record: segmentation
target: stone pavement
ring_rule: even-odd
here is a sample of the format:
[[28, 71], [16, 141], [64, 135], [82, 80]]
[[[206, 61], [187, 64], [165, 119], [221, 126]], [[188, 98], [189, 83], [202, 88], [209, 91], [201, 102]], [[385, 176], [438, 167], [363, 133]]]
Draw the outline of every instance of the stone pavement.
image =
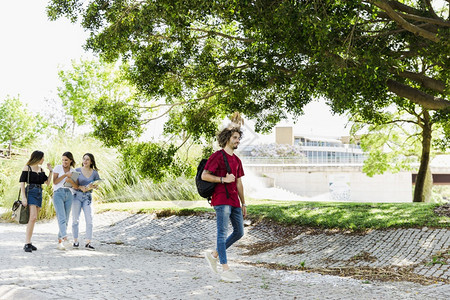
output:
[[[215, 232], [215, 220], [212, 214], [196, 216], [157, 218], [153, 215], [109, 212], [95, 215], [94, 231], [96, 251], [78, 250], [60, 251], [55, 248], [57, 227], [55, 220], [37, 223], [32, 243], [38, 247], [38, 251], [26, 253], [22, 250], [25, 226], [9, 223], [0, 223], [0, 299], [235, 299], [450, 299], [449, 263], [442, 264], [429, 264], [438, 253], [450, 250], [450, 230], [412, 229], [373, 231], [363, 235], [340, 233], [309, 232], [305, 229], [287, 230], [264, 224], [247, 225], [245, 237], [231, 248], [229, 254], [230, 265], [244, 281], [240, 283], [225, 283], [209, 270], [202, 256], [203, 250], [214, 248]], [[384, 282], [372, 280], [363, 280], [299, 271], [278, 270], [254, 266], [261, 263], [289, 266], [303, 265], [308, 268], [389, 267], [408, 266], [414, 272], [435, 281], [430, 286], [411, 282]]]

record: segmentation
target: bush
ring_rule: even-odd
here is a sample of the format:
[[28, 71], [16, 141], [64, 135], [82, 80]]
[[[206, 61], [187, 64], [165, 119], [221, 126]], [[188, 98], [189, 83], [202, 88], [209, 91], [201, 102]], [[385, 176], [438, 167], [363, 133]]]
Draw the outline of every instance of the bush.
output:
[[264, 144], [255, 146], [251, 152], [251, 157], [260, 157], [281, 158], [304, 157], [300, 146], [296, 145], [278, 144], [272, 143], [270, 144]]

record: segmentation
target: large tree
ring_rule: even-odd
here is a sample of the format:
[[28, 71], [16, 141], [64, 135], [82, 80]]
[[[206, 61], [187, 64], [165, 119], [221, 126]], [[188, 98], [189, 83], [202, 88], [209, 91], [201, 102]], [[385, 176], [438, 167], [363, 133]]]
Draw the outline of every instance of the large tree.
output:
[[8, 145], [8, 156], [10, 157], [12, 153], [12, 147], [23, 147], [28, 145], [37, 138], [39, 134], [48, 124], [43, 120], [41, 116], [32, 114], [20, 100], [18, 96], [16, 97], [7, 96], [0, 104], [0, 144], [7, 143]]
[[[379, 110], [393, 103], [400, 105], [416, 105], [425, 110], [430, 119], [449, 120], [450, 23], [448, 19], [448, 5], [438, 10], [431, 0], [403, 1], [369, 0], [365, 1], [338, 1], [312, 0], [308, 1], [240, 0], [235, 1], [171, 0], [148, 1], [104, 0], [81, 1], [73, 0], [52, 0], [48, 8], [48, 15], [52, 20], [64, 16], [76, 21], [80, 19], [83, 27], [92, 33], [86, 45], [110, 61], [121, 58], [129, 64], [129, 78], [143, 92], [157, 101], [170, 117], [164, 130], [169, 133], [181, 133], [189, 137], [213, 136], [218, 124], [211, 121], [237, 110], [257, 120], [256, 129], [262, 131], [267, 130], [289, 114], [300, 115], [305, 104], [320, 96], [325, 97], [335, 113], [351, 112], [373, 122], [380, 122], [383, 117]], [[141, 105], [140, 109], [149, 110], [156, 109], [154, 105]]]
[[358, 119], [358, 115], [353, 115], [350, 120], [354, 122], [352, 129], [353, 135], [365, 131], [366, 133], [359, 136], [361, 147], [368, 155], [367, 159], [364, 161], [363, 172], [370, 176], [377, 174], [381, 174], [387, 171], [396, 172], [404, 170], [415, 170], [417, 162], [420, 162], [420, 167], [426, 167], [426, 169], [421, 171], [425, 175], [421, 182], [417, 184], [414, 190], [414, 195], [420, 195], [421, 200], [428, 202], [432, 200], [432, 178], [431, 169], [428, 163], [431, 157], [439, 153], [443, 153], [448, 152], [450, 133], [449, 128], [450, 122], [438, 119], [438, 118], [431, 119], [429, 111], [424, 109], [416, 111], [414, 106], [410, 105], [410, 108], [397, 106], [395, 111], [393, 106], [389, 111], [385, 111], [381, 122], [372, 122], [362, 119]]
[[121, 145], [122, 141], [128, 139], [134, 139], [139, 136], [142, 132], [141, 124], [139, 120], [141, 116], [137, 108], [140, 99], [139, 94], [136, 90], [123, 76], [121, 66], [95, 59], [89, 60], [82, 59], [79, 61], [72, 61], [71, 67], [59, 70], [58, 74], [62, 84], [58, 88], [58, 95], [62, 101], [63, 106], [67, 115], [71, 116], [72, 120], [72, 127], [74, 131], [76, 125], [80, 126], [88, 124], [93, 126], [95, 135], [105, 142], [106, 146], [114, 146]]
[[[61, 100], [66, 114], [71, 117], [73, 127], [89, 124], [93, 129], [92, 134], [99, 139], [107, 146], [116, 147], [121, 154], [126, 169], [125, 173], [136, 172], [143, 177], [149, 177], [156, 181], [162, 180], [168, 174], [178, 175], [191, 172], [190, 170], [174, 160], [178, 147], [157, 142], [139, 142], [138, 139], [143, 132], [143, 125], [147, 122], [139, 107], [139, 102], [152, 102], [143, 98], [144, 96], [131, 85], [123, 74], [124, 65], [108, 63], [97, 59], [87, 60], [83, 59], [79, 61], [72, 61], [71, 67], [58, 71], [61, 84], [58, 88], [58, 95]], [[126, 180], [131, 180], [134, 176], [126, 176]]]

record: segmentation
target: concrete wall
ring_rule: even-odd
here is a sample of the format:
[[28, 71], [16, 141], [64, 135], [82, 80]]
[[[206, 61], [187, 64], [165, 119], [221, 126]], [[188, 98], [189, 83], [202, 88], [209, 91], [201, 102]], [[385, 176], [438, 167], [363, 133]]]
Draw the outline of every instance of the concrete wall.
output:
[[291, 127], [277, 127], [275, 128], [276, 134], [276, 143], [278, 144], [282, 144], [293, 145], [294, 143], [294, 139], [293, 128]]
[[274, 185], [297, 194], [301, 196], [319, 200], [342, 201], [367, 202], [412, 202], [412, 193], [411, 172], [402, 172], [394, 174], [388, 173], [369, 177], [362, 173], [360, 167], [336, 167], [289, 166], [285, 165], [259, 166], [246, 165], [243, 169], [250, 170], [257, 175], [262, 176], [266, 176], [274, 179]]

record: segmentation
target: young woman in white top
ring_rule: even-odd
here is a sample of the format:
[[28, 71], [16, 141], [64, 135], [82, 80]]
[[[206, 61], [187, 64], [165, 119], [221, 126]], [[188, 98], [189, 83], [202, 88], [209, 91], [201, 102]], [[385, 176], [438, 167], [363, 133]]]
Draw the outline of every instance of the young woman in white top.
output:
[[[72, 205], [74, 189], [79, 187], [71, 178], [73, 170], [74, 171], [75, 162], [71, 152], [65, 152], [62, 156], [62, 164], [57, 166], [52, 170], [54, 171], [53, 178], [53, 191], [54, 189], [53, 202], [59, 227], [58, 240], [58, 244], [57, 248], [60, 250], [65, 250], [70, 244], [68, 240], [67, 229], [69, 217]], [[72, 186], [70, 188], [64, 183], [68, 183]]]

